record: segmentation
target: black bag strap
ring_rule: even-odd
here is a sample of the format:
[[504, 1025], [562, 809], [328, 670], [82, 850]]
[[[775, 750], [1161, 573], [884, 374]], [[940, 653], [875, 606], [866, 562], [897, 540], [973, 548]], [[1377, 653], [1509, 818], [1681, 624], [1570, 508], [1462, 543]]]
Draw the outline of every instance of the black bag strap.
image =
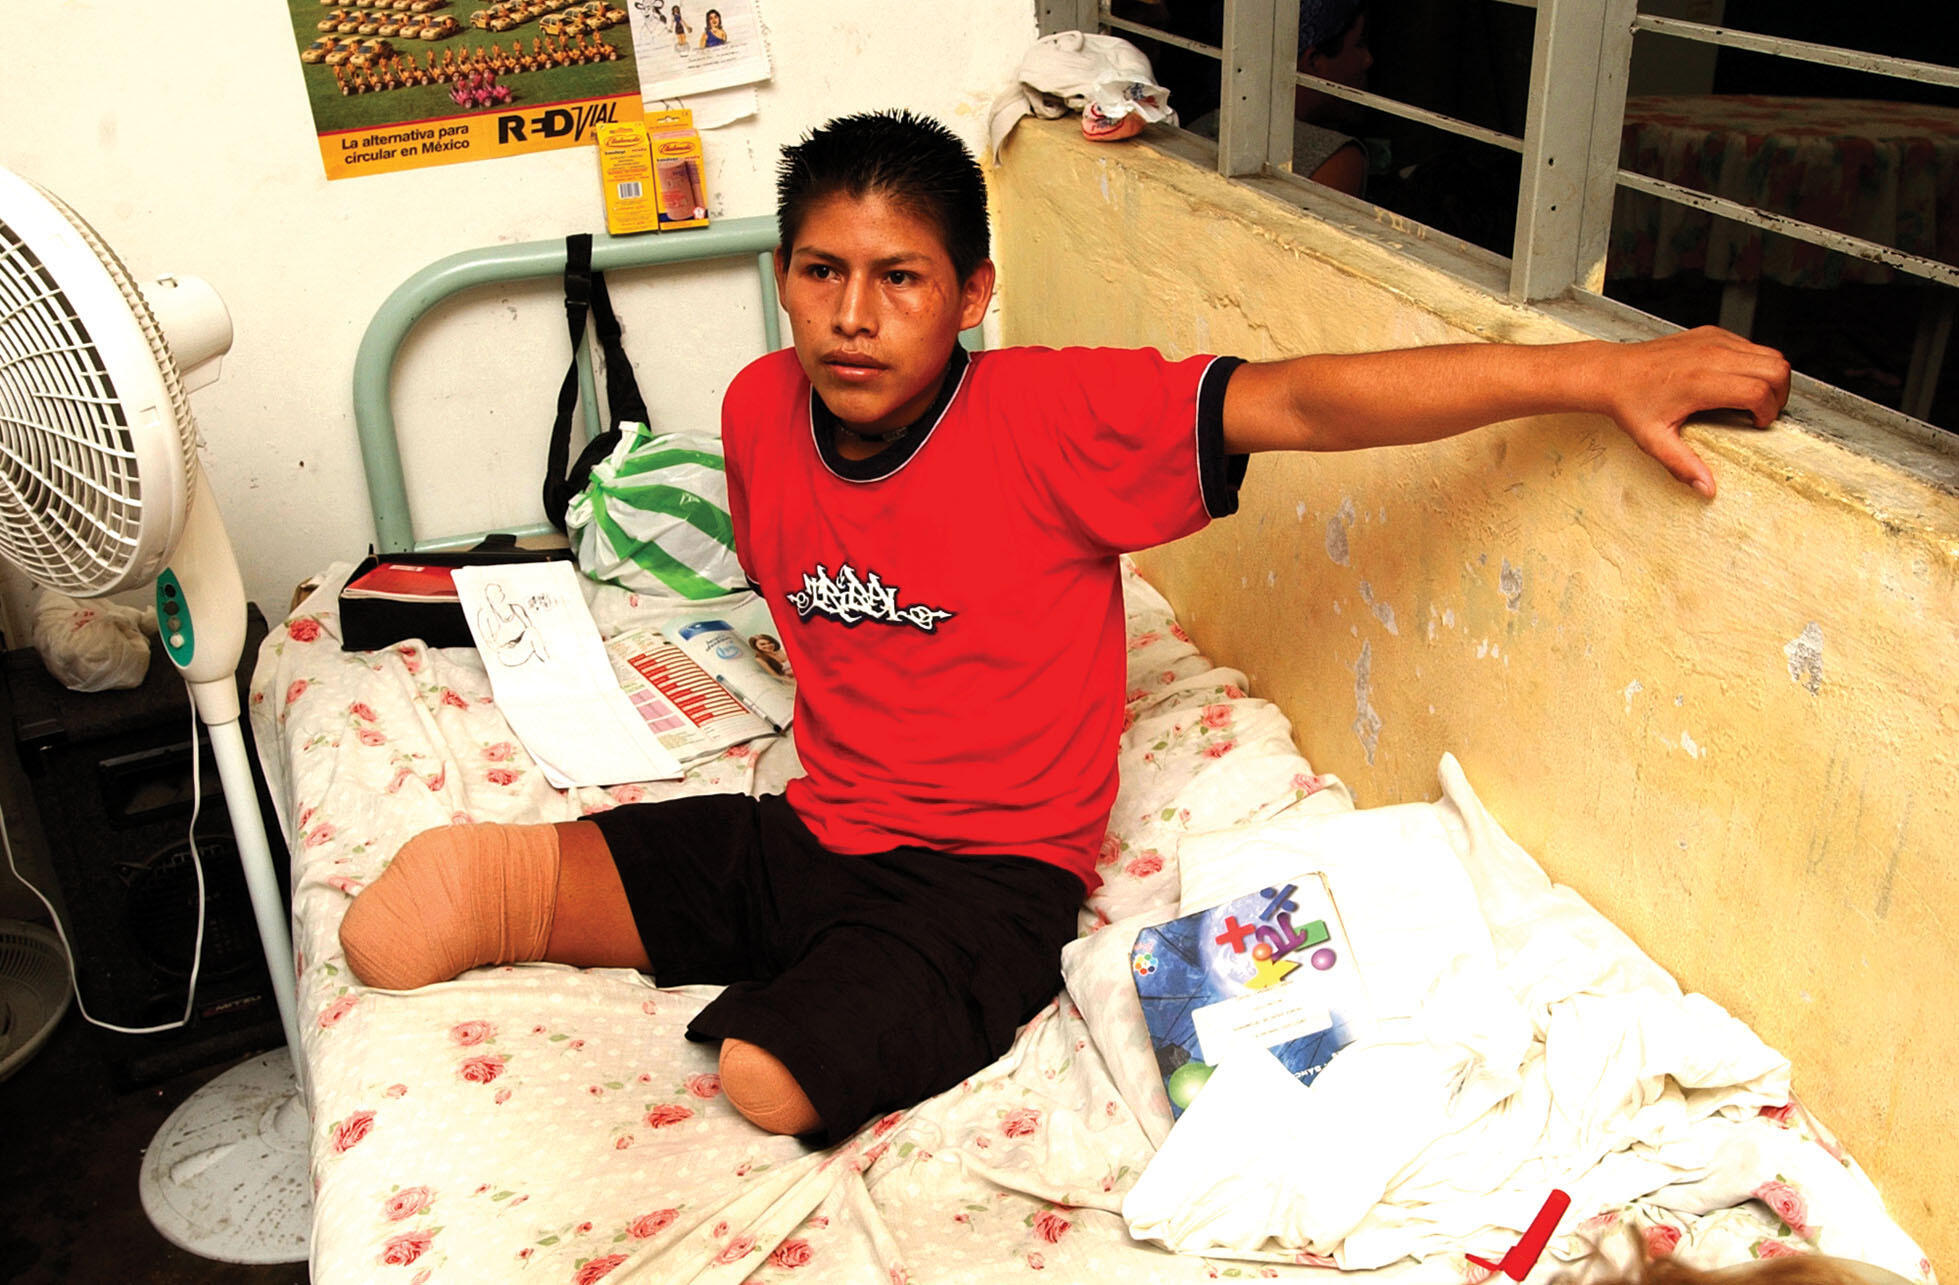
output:
[[[603, 274], [591, 267], [592, 235], [575, 234], [566, 238], [565, 307], [573, 357], [560, 391], [548, 453], [542, 494], [547, 517], [557, 530], [566, 531], [566, 507], [586, 487], [593, 467], [613, 450], [621, 436], [621, 422], [647, 422], [649, 415], [621, 341], [622, 331], [612, 307]], [[603, 356], [609, 427], [587, 443], [567, 472], [572, 420], [579, 394], [577, 353], [583, 341], [588, 311]]]

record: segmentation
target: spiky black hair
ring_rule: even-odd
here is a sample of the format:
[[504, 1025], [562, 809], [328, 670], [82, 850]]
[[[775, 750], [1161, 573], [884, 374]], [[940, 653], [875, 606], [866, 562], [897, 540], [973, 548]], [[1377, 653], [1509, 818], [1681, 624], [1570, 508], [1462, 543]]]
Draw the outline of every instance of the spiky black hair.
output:
[[962, 141], [938, 121], [904, 110], [856, 114], [834, 119], [810, 133], [802, 142], [784, 147], [778, 170], [778, 227], [783, 254], [790, 253], [807, 214], [819, 202], [839, 192], [858, 199], [875, 194], [935, 224], [962, 284], [990, 254], [985, 185], [981, 169]]

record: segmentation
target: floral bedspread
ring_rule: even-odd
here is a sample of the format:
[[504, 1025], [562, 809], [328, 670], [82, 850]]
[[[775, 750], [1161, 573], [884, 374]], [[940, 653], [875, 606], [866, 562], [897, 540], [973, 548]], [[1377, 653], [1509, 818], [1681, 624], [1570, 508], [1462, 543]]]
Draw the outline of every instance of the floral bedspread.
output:
[[[315, 1204], [311, 1278], [320, 1285], [506, 1281], [573, 1282], [987, 1282], [1044, 1274], [1060, 1280], [1149, 1282], [1334, 1275], [1327, 1265], [1177, 1256], [1129, 1238], [1120, 1203], [1155, 1151], [1065, 993], [1027, 1024], [1007, 1056], [940, 1097], [870, 1124], [850, 1141], [822, 1153], [754, 1130], [721, 1096], [713, 1050], [681, 1037], [713, 988], [659, 988], [636, 972], [538, 964], [478, 970], [415, 993], [365, 989], [348, 972], [336, 936], [346, 905], [414, 832], [455, 821], [553, 821], [682, 793], [776, 790], [796, 769], [788, 741], [752, 742], [691, 770], [684, 781], [560, 792], [547, 785], [496, 709], [477, 653], [405, 644], [372, 654], [340, 651], [335, 603], [344, 565], [265, 642], [253, 680], [250, 715], [293, 860], [298, 1016], [312, 1119]], [[1121, 790], [1099, 864], [1106, 883], [1083, 909], [1083, 931], [1176, 901], [1178, 837], [1263, 819], [1292, 806], [1351, 807], [1344, 785], [1315, 773], [1291, 744], [1286, 718], [1196, 651], [1161, 597], [1125, 567], [1131, 664]], [[1620, 1220], [1657, 1249], [1685, 1244], [1703, 1265], [1813, 1249], [1801, 1191], [1790, 1187], [1696, 1219], [1642, 1206], [1600, 1215], [1591, 1231]], [[1452, 1285], [1486, 1275], [1457, 1254], [1372, 1273]], [[656, 608], [623, 594], [593, 601], [602, 630], [658, 622]], [[1793, 1103], [1775, 1120], [1822, 1148], [1835, 1144]]]

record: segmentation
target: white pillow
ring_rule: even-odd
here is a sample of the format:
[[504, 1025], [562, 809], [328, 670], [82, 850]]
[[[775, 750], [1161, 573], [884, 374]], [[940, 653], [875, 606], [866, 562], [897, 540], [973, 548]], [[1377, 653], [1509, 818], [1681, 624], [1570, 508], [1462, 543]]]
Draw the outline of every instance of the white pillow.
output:
[[1282, 815], [1260, 825], [1187, 837], [1178, 849], [1183, 885], [1179, 913], [1191, 914], [1298, 875], [1317, 873], [1324, 876], [1376, 1017], [1414, 1014], [1434, 984], [1459, 957], [1494, 966], [1494, 952], [1475, 889], [1462, 864], [1468, 833], [1454, 804], [1446, 798], [1442, 802], [1407, 804], [1327, 815]]

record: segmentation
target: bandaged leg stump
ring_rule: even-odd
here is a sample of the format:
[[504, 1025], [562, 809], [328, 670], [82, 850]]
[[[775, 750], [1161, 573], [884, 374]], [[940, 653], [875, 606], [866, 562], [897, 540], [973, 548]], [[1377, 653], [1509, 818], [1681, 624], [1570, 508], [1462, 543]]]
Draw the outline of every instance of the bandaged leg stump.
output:
[[650, 967], [609, 851], [597, 827], [586, 821], [551, 825], [464, 824], [425, 831], [404, 844], [386, 870], [354, 899], [341, 924], [340, 939], [350, 967], [366, 986], [403, 991], [447, 980], [467, 970], [488, 965], [546, 960], [586, 967], [618, 966], [645, 969]]

